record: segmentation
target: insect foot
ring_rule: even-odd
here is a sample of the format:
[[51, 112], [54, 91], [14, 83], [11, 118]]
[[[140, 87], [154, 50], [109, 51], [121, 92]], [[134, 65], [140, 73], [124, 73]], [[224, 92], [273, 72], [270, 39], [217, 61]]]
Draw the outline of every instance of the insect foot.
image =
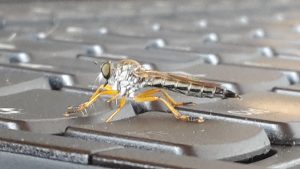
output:
[[81, 110], [85, 109], [82, 107], [84, 107], [82, 103], [80, 106], [69, 106], [68, 105], [67, 110], [64, 114], [64, 116], [68, 117], [69, 116], [76, 114], [80, 112], [84, 115], [86, 114]]
[[196, 103], [190, 102], [179, 102], [181, 103], [176, 103], [172, 106], [176, 107], [188, 105], [193, 105]]
[[182, 120], [186, 122], [195, 122], [200, 123], [204, 122], [204, 119], [201, 117], [194, 117], [186, 115], [183, 115], [175, 117], [180, 120]]

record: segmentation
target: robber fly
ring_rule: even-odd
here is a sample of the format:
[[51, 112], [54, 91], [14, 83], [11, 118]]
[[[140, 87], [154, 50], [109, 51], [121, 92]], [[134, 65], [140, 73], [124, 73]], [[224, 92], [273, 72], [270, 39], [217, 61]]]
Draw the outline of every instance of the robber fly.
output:
[[[66, 116], [84, 111], [94, 103], [100, 96], [107, 95], [112, 97], [107, 101], [110, 102], [119, 99], [119, 104], [117, 109], [105, 122], [110, 122], [113, 118], [125, 105], [128, 98], [136, 102], [147, 102], [160, 101], [167, 106], [167, 107], [176, 118], [185, 121], [203, 122], [204, 121], [202, 117], [193, 117], [182, 114], [175, 109], [175, 107], [191, 103], [185, 102], [177, 102], [172, 99], [166, 91], [168, 90], [189, 96], [200, 97], [213, 98], [217, 97], [222, 98], [239, 98], [239, 95], [215, 83], [202, 81], [169, 73], [149, 70], [146, 70], [141, 64], [134, 60], [126, 59], [113, 64], [112, 62], [106, 62], [101, 65], [101, 74], [105, 80], [105, 84], [101, 85], [93, 94], [88, 101], [76, 107], [69, 107], [65, 115]], [[139, 93], [135, 93], [146, 87], [150, 87], [150, 89]], [[164, 98], [156, 96], [157, 93], [161, 93], [164, 97]]]

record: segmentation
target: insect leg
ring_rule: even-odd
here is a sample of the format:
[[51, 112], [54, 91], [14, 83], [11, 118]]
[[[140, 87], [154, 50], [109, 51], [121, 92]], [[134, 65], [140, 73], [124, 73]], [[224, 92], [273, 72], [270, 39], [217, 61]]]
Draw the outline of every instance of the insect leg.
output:
[[[88, 103], [89, 102], [93, 100], [97, 100], [95, 99], [98, 98], [99, 93], [105, 89], [106, 90], [112, 90], [112, 87], [108, 85], [104, 86], [105, 85], [100, 85], [97, 89], [89, 99]], [[83, 110], [84, 110], [88, 107], [90, 106], [86, 106], [86, 107], [85, 109], [82, 103], [80, 106], [74, 107], [72, 106], [68, 107], [67, 113], [66, 111], [64, 114], [65, 116], [69, 116], [71, 114], [79, 112], [83, 112]], [[87, 114], [88, 113], [83, 113], [83, 115]], [[86, 103], [88, 102], [84, 103], [84, 104], [88, 104]], [[92, 101], [91, 105], [93, 103]]]
[[159, 97], [154, 96], [142, 97], [137, 96], [133, 99], [137, 102], [148, 102], [159, 101], [163, 102], [175, 117], [177, 119], [190, 122], [196, 122], [200, 123], [204, 121], [202, 117], [191, 117], [187, 115], [183, 115], [180, 113], [168, 102], [166, 100]]
[[112, 90], [112, 87], [108, 85], [104, 86], [105, 85], [100, 85], [90, 98], [89, 100], [91, 100], [99, 94], [99, 92], [103, 91], [104, 89], [107, 90]]
[[107, 101], [108, 103], [113, 101], [117, 99], [118, 95], [116, 95], [112, 97], [108, 100]]
[[175, 107], [181, 106], [189, 104], [192, 104], [192, 102], [176, 102], [165, 90], [161, 89], [150, 89], [137, 95], [139, 97], [144, 97], [153, 95], [157, 93], [162, 93], [167, 100]]
[[85, 110], [91, 105], [102, 95], [110, 95], [114, 96], [118, 94], [119, 92], [115, 90], [104, 90], [106, 91], [101, 91], [96, 94], [95, 94], [89, 99], [90, 100], [76, 107], [68, 107], [68, 108], [67, 112], [65, 112], [64, 116], [69, 116], [69, 115], [74, 113], [81, 112], [84, 110]]
[[115, 115], [119, 113], [121, 109], [125, 106], [126, 102], [126, 96], [123, 96], [120, 101], [120, 103], [118, 108], [115, 112], [110, 115], [110, 117], [104, 122], [111, 122], [111, 121]]

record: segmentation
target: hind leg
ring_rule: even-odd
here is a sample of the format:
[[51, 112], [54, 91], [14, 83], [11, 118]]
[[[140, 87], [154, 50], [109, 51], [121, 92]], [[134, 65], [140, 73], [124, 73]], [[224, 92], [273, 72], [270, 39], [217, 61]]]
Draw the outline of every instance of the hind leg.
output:
[[137, 102], [147, 102], [160, 101], [166, 105], [167, 107], [175, 117], [175, 118], [183, 121], [192, 122], [196, 122], [200, 123], [204, 122], [204, 119], [201, 117], [192, 117], [187, 115], [183, 115], [180, 113], [167, 101], [166, 100], [159, 97], [153, 96], [137, 96], [133, 99]]
[[153, 96], [154, 94], [159, 93], [163, 94], [164, 96], [167, 100], [169, 102], [175, 107], [191, 104], [194, 104], [191, 102], [176, 102], [165, 90], [161, 89], [150, 89], [148, 90], [143, 92], [137, 95], [139, 97]]

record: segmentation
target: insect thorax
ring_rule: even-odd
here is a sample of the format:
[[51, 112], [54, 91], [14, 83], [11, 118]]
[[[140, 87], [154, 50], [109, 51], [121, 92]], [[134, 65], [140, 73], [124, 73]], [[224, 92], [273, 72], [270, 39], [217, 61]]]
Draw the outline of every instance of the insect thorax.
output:
[[119, 91], [121, 96], [128, 95], [128, 97], [132, 97], [134, 96], [134, 92], [144, 87], [144, 85], [142, 79], [138, 77], [133, 73], [138, 70], [141, 67], [139, 67], [135, 65], [125, 64], [126, 65], [118, 64], [117, 64], [115, 68], [111, 78], [109, 79], [109, 83], [112, 87], [114, 91], [115, 90]]

